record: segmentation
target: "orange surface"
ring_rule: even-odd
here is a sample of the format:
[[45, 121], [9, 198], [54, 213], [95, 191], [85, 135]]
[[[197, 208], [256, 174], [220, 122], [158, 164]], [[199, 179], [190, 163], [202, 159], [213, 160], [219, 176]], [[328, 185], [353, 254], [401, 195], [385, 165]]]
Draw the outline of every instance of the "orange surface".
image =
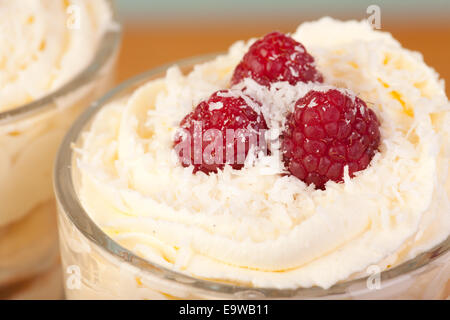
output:
[[[231, 44], [237, 40], [260, 36], [273, 30], [278, 30], [288, 32], [295, 30], [296, 23], [287, 23], [283, 25], [278, 24], [225, 26], [188, 26], [182, 25], [178, 26], [125, 26], [121, 53], [119, 63], [119, 80], [121, 81], [134, 75], [160, 65], [191, 56], [215, 52], [225, 51]], [[430, 25], [426, 26], [422, 25], [400, 26], [386, 26], [384, 30], [391, 32], [406, 48], [422, 52], [426, 63], [431, 66], [448, 82], [450, 81], [450, 61], [449, 57], [450, 47], [450, 25]], [[450, 96], [450, 89], [447, 84], [447, 95]]]

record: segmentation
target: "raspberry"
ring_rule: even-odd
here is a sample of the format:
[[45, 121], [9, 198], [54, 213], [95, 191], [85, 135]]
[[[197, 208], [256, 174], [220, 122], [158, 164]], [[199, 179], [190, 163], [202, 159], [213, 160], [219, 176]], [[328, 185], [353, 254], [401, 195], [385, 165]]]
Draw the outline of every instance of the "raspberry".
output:
[[353, 98], [334, 88], [325, 92], [313, 91], [308, 92], [305, 96], [297, 101], [294, 111], [288, 116], [285, 130], [282, 135], [282, 151], [284, 164], [290, 173], [309, 185], [313, 183], [317, 189], [323, 189], [326, 182], [330, 180], [341, 182], [343, 178], [343, 172], [344, 166], [348, 165], [350, 177], [354, 177], [354, 172], [366, 169], [378, 148], [380, 140], [379, 122], [374, 112], [358, 97]]
[[262, 132], [268, 128], [262, 114], [254, 107], [259, 108], [259, 104], [241, 93], [237, 95], [230, 90], [222, 90], [212, 94], [208, 100], [202, 102], [180, 122], [180, 128], [175, 137], [174, 146], [182, 165], [186, 167], [192, 164], [194, 168], [193, 172], [201, 171], [207, 174], [211, 172], [217, 173], [218, 169], [223, 169], [225, 162], [237, 170], [241, 169], [244, 165], [244, 161], [247, 156], [249, 149], [253, 146], [257, 147], [257, 142], [261, 143]]
[[240, 82], [245, 78], [250, 77], [260, 84], [269, 87], [271, 82], [288, 81], [292, 86], [299, 82], [323, 82], [323, 76], [315, 69], [314, 59], [306, 50], [303, 45], [292, 38], [279, 32], [273, 32], [268, 34], [263, 38], [255, 42], [250, 48], [236, 68], [231, 80], [231, 84], [234, 85]]

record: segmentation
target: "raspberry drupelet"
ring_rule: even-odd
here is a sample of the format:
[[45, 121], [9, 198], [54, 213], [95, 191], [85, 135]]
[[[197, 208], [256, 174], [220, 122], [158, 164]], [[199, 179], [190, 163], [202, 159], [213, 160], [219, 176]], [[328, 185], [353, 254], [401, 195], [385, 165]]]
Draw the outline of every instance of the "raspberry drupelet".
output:
[[231, 80], [231, 85], [234, 85], [249, 77], [253, 79], [261, 85], [268, 86], [273, 82], [286, 81], [293, 85], [299, 82], [323, 82], [323, 77], [316, 69], [313, 57], [308, 53], [303, 45], [292, 38], [279, 32], [271, 32], [261, 39], [252, 44], [240, 63], [236, 67]]
[[324, 189], [327, 181], [331, 180], [337, 182], [343, 181], [344, 167], [348, 166], [351, 178], [357, 171], [365, 169], [369, 164], [380, 144], [379, 122], [376, 115], [360, 98], [351, 96], [336, 89], [331, 89], [325, 92], [311, 91], [297, 101], [294, 111], [288, 116], [285, 130], [282, 135], [282, 147], [283, 159], [286, 169], [293, 175], [308, 184], [314, 184], [317, 189]]
[[245, 96], [242, 92], [234, 92], [230, 90], [220, 90], [211, 95], [209, 99], [198, 104], [195, 109], [180, 122], [180, 128], [175, 137], [174, 146], [181, 163], [185, 167], [194, 165], [193, 173], [201, 171], [207, 174], [223, 169], [225, 163], [238, 170], [242, 168], [249, 151], [252, 146], [257, 150], [264, 136], [264, 131], [267, 127], [264, 117], [259, 110], [260, 105], [249, 97]]

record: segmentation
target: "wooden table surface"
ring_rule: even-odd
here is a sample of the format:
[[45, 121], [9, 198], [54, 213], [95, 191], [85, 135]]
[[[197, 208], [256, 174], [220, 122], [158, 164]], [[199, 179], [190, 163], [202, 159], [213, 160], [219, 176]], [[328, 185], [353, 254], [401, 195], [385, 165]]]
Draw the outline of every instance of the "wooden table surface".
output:
[[[281, 23], [270, 23], [262, 25], [250, 24], [245, 26], [239, 25], [216, 26], [212, 25], [194, 26], [190, 25], [168, 26], [155, 25], [139, 26], [128, 25], [125, 23], [121, 54], [119, 59], [118, 74], [120, 82], [134, 75], [165, 63], [196, 55], [225, 51], [234, 41], [259, 36], [274, 30], [289, 32], [295, 30], [297, 23], [293, 22]], [[444, 80], [450, 81], [450, 25], [435, 25], [423, 24], [409, 26], [401, 25], [385, 26], [383, 30], [391, 32], [402, 44], [406, 48], [422, 52], [426, 63], [434, 68]], [[450, 89], [447, 84], [447, 95], [450, 96]]]

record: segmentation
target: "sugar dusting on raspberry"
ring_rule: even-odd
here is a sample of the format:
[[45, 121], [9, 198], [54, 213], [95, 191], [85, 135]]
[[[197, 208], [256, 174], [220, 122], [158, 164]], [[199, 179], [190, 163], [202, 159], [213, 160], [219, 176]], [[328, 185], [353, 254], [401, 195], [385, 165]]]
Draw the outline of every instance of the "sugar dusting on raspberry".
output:
[[222, 90], [212, 94], [208, 100], [200, 102], [195, 109], [180, 122], [180, 128], [175, 137], [174, 146], [183, 167], [194, 166], [193, 173], [200, 171], [208, 174], [212, 172], [217, 173], [218, 169], [223, 169], [226, 163], [234, 169], [238, 170], [244, 167], [245, 161], [250, 150], [256, 151], [257, 143], [259, 142], [261, 133], [267, 130], [267, 125], [257, 103], [240, 91], [232, 90]]
[[[309, 92], [313, 90], [321, 92], [325, 92], [332, 89], [336, 89], [334, 86], [311, 82], [306, 83], [302, 82], [299, 82], [295, 85], [291, 85], [286, 82], [276, 82], [272, 84], [270, 88], [259, 84], [254, 80], [250, 78], [246, 78], [240, 83], [232, 88], [243, 91], [245, 95], [251, 97], [260, 104], [259, 108], [263, 114], [269, 128], [273, 130], [283, 130], [288, 115], [294, 111], [295, 103]], [[350, 91], [344, 89], [338, 88], [341, 91], [351, 95]]]
[[293, 85], [299, 82], [323, 82], [323, 76], [316, 70], [314, 59], [306, 50], [303, 45], [292, 38], [279, 32], [273, 32], [268, 34], [263, 38], [253, 43], [235, 70], [230, 83], [234, 85], [246, 78], [252, 78], [261, 85], [270, 86], [270, 84], [275, 82], [286, 81]]
[[305, 96], [297, 101], [294, 111], [288, 116], [285, 130], [282, 135], [282, 149], [284, 163], [288, 171], [293, 175], [308, 184], [314, 184], [317, 189], [324, 189], [327, 181], [331, 180], [337, 182], [343, 181], [344, 167], [348, 165], [348, 172], [351, 177], [358, 171], [366, 169], [379, 146], [380, 140], [379, 122], [374, 112], [359, 98], [336, 89], [332, 89], [325, 92], [313, 91], [308, 92]]

